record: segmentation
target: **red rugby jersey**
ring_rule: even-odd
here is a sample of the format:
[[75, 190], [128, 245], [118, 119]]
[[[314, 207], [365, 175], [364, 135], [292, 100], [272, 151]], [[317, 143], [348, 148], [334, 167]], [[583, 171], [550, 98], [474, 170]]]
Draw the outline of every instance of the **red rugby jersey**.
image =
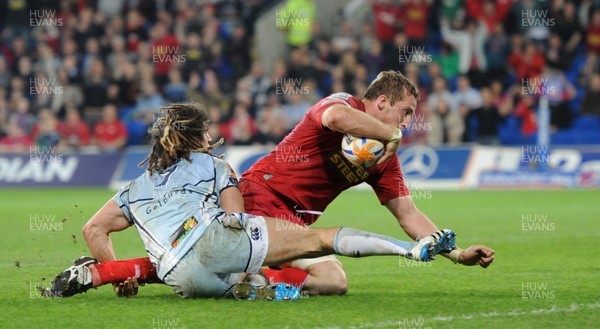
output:
[[343, 104], [365, 113], [364, 105], [361, 100], [345, 93], [338, 93], [326, 97], [310, 108], [304, 118], [295, 128], [273, 151], [258, 161], [243, 174], [242, 178], [254, 181], [264, 186], [287, 201], [297, 205], [298, 209], [322, 211], [343, 191], [354, 185], [365, 182], [372, 186], [380, 202], [384, 203], [399, 196], [409, 195], [409, 191], [405, 185], [397, 156], [380, 165], [365, 169], [351, 164], [342, 154], [341, 144], [344, 134], [331, 130], [321, 125], [321, 117], [324, 110], [335, 104]]

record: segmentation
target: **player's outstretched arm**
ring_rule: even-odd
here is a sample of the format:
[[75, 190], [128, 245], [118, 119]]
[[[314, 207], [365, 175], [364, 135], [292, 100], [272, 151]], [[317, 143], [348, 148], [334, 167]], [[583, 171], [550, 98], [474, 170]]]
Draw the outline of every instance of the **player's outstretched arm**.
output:
[[409, 236], [413, 239], [415, 239], [429, 235], [438, 230], [437, 226], [424, 214], [417, 208], [411, 196], [400, 196], [385, 203], [385, 205], [394, 216], [402, 228], [406, 233]]
[[[417, 208], [411, 196], [402, 196], [388, 201], [385, 205], [398, 221], [403, 230], [412, 238], [415, 239], [429, 235], [438, 230], [437, 226], [424, 214]], [[468, 266], [479, 265], [485, 269], [494, 261], [494, 250], [488, 247], [481, 245], [477, 245], [461, 251], [454, 262]], [[442, 255], [453, 260], [449, 253], [442, 253]]]

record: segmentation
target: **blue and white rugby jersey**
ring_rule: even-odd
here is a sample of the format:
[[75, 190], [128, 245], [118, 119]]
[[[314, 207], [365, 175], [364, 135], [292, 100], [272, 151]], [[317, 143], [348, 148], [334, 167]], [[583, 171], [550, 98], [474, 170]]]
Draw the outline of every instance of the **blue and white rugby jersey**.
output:
[[200, 238], [210, 223], [225, 213], [220, 207], [220, 192], [228, 187], [237, 186], [237, 179], [235, 174], [226, 162], [205, 153], [191, 153], [191, 163], [182, 159], [161, 173], [154, 172], [151, 176], [148, 171], [126, 185], [112, 198], [120, 207], [128, 221], [136, 227], [152, 263], [157, 267], [158, 278], [162, 278], [175, 266]]

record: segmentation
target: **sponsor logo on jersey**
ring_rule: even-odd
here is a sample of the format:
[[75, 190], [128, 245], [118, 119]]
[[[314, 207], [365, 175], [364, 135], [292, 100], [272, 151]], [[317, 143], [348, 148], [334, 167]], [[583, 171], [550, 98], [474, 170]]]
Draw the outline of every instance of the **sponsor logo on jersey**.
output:
[[177, 247], [182, 240], [187, 236], [194, 226], [195, 227], [198, 223], [198, 222], [194, 216], [192, 216], [183, 223], [175, 232], [175, 233], [170, 236], [169, 241], [171, 244], [173, 248]]
[[353, 164], [342, 154], [342, 150], [338, 149], [333, 153], [328, 156], [329, 161], [340, 175], [345, 178], [348, 183], [355, 184], [361, 183], [367, 179], [370, 173], [364, 168]]

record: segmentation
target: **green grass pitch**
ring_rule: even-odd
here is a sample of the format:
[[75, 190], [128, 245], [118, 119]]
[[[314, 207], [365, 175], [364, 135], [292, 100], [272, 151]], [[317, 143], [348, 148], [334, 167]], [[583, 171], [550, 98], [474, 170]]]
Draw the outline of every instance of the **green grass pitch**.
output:
[[[116, 298], [109, 285], [66, 299], [41, 299], [36, 289], [37, 285], [48, 286], [50, 280], [79, 256], [88, 254], [81, 232], [82, 225], [114, 192], [102, 189], [47, 189], [43, 190], [0, 190], [1, 237], [0, 242], [0, 328], [356, 328], [597, 328], [600, 316], [600, 191], [474, 191], [452, 192], [432, 191], [418, 194], [417, 205], [441, 228], [451, 228], [458, 233], [457, 242], [462, 248], [476, 243], [485, 243], [496, 250], [496, 261], [487, 269], [455, 265], [441, 257], [432, 263], [415, 263], [396, 257], [375, 257], [360, 259], [341, 258], [349, 279], [349, 292], [346, 296], [312, 297], [295, 302], [280, 302], [217, 300], [184, 300], [175, 295], [165, 285], [148, 285], [140, 289], [139, 295], [131, 298]], [[350, 226], [403, 238], [408, 238], [384, 207], [379, 206], [373, 193], [351, 191], [343, 194], [327, 210], [316, 226]], [[119, 259], [144, 256], [143, 246], [134, 229], [112, 235]]]

